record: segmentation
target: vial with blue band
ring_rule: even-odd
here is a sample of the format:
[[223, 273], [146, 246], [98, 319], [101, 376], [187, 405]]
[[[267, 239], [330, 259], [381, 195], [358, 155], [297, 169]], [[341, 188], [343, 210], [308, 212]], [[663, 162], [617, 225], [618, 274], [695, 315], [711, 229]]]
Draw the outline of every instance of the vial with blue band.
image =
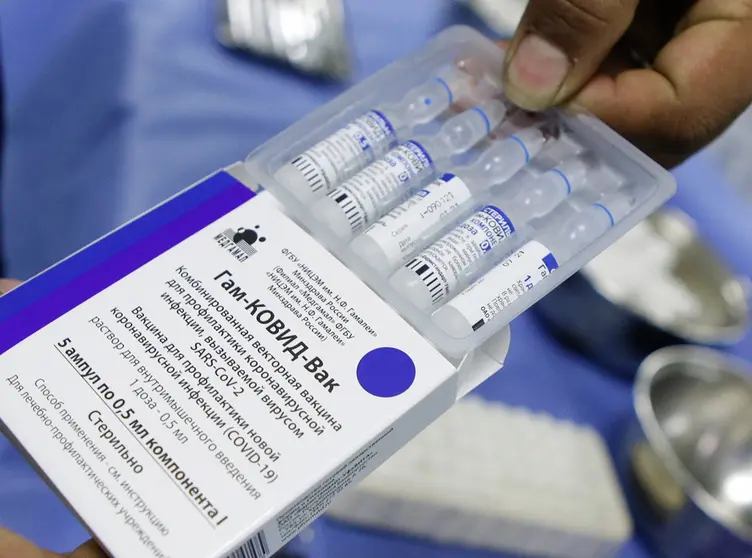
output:
[[527, 221], [547, 214], [553, 210], [563, 201], [572, 194], [580, 191], [592, 183], [596, 176], [598, 166], [595, 159], [586, 155], [570, 158], [559, 165], [537, 176], [529, 175], [521, 178], [516, 184], [512, 192], [508, 192], [504, 190], [497, 194], [492, 191], [491, 195], [496, 203], [506, 208], [508, 213], [515, 216], [517, 222]]
[[577, 157], [564, 162], [560, 166], [538, 176], [528, 176], [521, 179], [509, 193], [505, 188], [489, 193], [489, 202], [457, 227], [409, 261], [392, 276], [390, 284], [422, 311], [440, 306], [466, 284], [467, 278], [472, 276], [474, 270], [487, 266], [490, 259], [503, 252], [502, 247], [508, 243], [517, 229], [527, 224], [530, 220], [545, 216], [553, 210], [572, 193], [586, 187], [592, 166], [587, 157]]
[[477, 85], [473, 76], [457, 67], [452, 67], [432, 79], [408, 92], [399, 102], [378, 107], [370, 110], [293, 159], [276, 173], [275, 177], [285, 188], [302, 202], [308, 203], [330, 192], [343, 182], [385, 154], [401, 140], [409, 136], [416, 127], [430, 122], [447, 112], [454, 103], [464, 101], [472, 95]]
[[527, 242], [465, 289], [441, 308], [434, 315], [434, 321], [449, 335], [458, 339], [466, 338], [485, 325], [523, 295], [597, 239], [632, 211], [637, 200], [628, 189], [620, 189], [605, 194], [597, 201], [573, 213], [566, 203], [561, 205], [561, 213], [569, 217], [562, 226], [559, 219], [547, 220], [541, 219], [530, 227], [538, 229], [530, 234], [534, 239]]
[[453, 156], [467, 152], [484, 139], [503, 121], [506, 114], [506, 106], [501, 100], [492, 99], [449, 119], [435, 135], [417, 137], [401, 144], [389, 152], [380, 160], [368, 166], [317, 202], [312, 209], [313, 214], [342, 240], [348, 241], [408, 198], [413, 192], [435, 180], [440, 168], [446, 167]]
[[411, 255], [425, 247], [440, 234], [442, 227], [453, 219], [461, 217], [463, 211], [468, 210], [494, 186], [503, 185], [541, 151], [551, 135], [536, 127], [521, 130], [514, 136], [492, 142], [475, 161], [468, 165], [450, 168], [443, 176], [416, 192], [404, 202], [379, 219], [353, 240], [351, 246], [354, 252], [364, 259], [374, 271], [385, 277], [409, 260]]

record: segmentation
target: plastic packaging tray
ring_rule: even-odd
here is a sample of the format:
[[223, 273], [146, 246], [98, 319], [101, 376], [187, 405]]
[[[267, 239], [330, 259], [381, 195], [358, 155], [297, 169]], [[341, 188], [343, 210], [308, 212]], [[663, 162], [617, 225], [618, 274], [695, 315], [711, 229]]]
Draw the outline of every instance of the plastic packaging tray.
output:
[[[441, 33], [416, 54], [396, 62], [352, 88], [257, 149], [246, 159], [246, 169], [253, 179], [273, 194], [296, 221], [358, 276], [410, 324], [449, 357], [458, 358], [475, 349], [594, 258], [669, 199], [677, 187], [672, 175], [596, 118], [586, 114], [570, 115], [558, 110], [532, 115], [515, 108], [504, 98], [501, 77], [505, 50], [473, 29], [457, 25]], [[527, 219], [502, 232], [507, 238], [479, 246], [483, 256], [458, 249], [444, 271], [460, 270], [453, 292], [446, 292], [439, 304], [429, 307], [395, 286], [393, 274], [487, 205], [502, 209], [501, 215], [492, 215], [496, 223], [505, 224], [504, 200], [544, 181], [550, 191], [553, 173], [575, 157], [587, 167], [580, 187], [549, 212]], [[511, 165], [510, 177], [490, 188], [449, 204], [456, 205], [420, 238], [413, 238], [401, 264], [386, 271], [352, 244], [381, 217], [444, 178], [441, 193], [451, 192], [454, 183], [446, 184], [454, 174], [463, 180], [463, 169], [471, 169], [476, 178], [495, 164], [497, 175], [500, 162]], [[341, 222], [319, 208], [324, 198], [335, 196], [347, 184], [378, 201], [378, 211], [350, 237], [341, 237]], [[485, 295], [499, 286], [492, 305], [483, 306], [482, 326], [448, 328], [439, 319], [442, 309], [470, 287]], [[566, 238], [579, 234], [579, 245], [554, 259], [555, 263], [531, 281], [524, 269], [499, 274], [502, 267], [513, 264], [532, 242], [553, 241], [560, 247]], [[583, 215], [595, 206], [605, 208], [613, 197], [630, 202], [619, 213], [605, 211], [612, 225], [583, 243]], [[377, 184], [389, 184], [377, 175], [390, 169], [400, 169], [401, 192], [380, 198]], [[394, 122], [394, 115], [414, 118], [429, 109], [436, 112], [440, 103], [446, 109], [428, 122], [406, 127]], [[538, 129], [546, 140], [531, 152], [519, 139]], [[483, 139], [468, 141], [467, 135], [485, 123]], [[487, 154], [506, 140], [507, 148], [495, 159]], [[512, 140], [525, 147], [514, 156], [509, 150]], [[411, 139], [421, 140], [407, 151], [398, 149]], [[446, 157], [442, 148], [464, 144]], [[573, 190], [566, 175], [561, 183]], [[499, 125], [499, 100], [504, 105]], [[442, 157], [421, 156], [441, 151]], [[498, 275], [509, 284], [493, 279]]]

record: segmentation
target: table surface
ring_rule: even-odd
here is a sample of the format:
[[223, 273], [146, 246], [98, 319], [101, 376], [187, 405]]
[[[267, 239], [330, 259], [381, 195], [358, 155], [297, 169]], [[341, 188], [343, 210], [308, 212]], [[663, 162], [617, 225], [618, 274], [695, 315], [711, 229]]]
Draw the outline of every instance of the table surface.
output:
[[[252, 149], [343, 90], [344, 86], [318, 83], [289, 71], [228, 53], [215, 43], [212, 0], [69, 0], [63, 9], [57, 0], [7, 0], [0, 4], [0, 25], [8, 83], [10, 122], [2, 208], [11, 273], [25, 279], [217, 168], [244, 157]], [[478, 389], [484, 397], [596, 426], [614, 451], [631, 413], [630, 385], [554, 343], [529, 314], [514, 321], [512, 348], [505, 368]], [[398, 0], [353, 0], [348, 2], [350, 36], [358, 66], [355, 79], [359, 80], [414, 49], [446, 25], [473, 20], [452, 0], [412, 0], [407, 8]], [[710, 157], [700, 155], [675, 172], [681, 188], [673, 203], [694, 217], [702, 234], [739, 272], [752, 277], [752, 249], [742, 239], [752, 238], [751, 209], [740, 202]], [[6, 441], [0, 439], [0, 523], [54, 550], [67, 550], [87, 537], [84, 530]], [[421, 541], [356, 529], [327, 520], [317, 522], [312, 544], [303, 546], [313, 556], [332, 558], [384, 556], [448, 558], [489, 558], [500, 555], [432, 545]], [[637, 541], [622, 551], [621, 558], [641, 558], [649, 556]], [[752, 340], [748, 337], [731, 351], [752, 359]]]

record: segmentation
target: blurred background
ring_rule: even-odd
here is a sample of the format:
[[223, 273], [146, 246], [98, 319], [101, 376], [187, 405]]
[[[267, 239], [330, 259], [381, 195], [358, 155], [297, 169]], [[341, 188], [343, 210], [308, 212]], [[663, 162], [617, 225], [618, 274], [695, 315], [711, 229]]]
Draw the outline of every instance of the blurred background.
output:
[[[343, 0], [64, 0], [6, 0], [0, 4], [0, 34], [5, 85], [5, 133], [1, 211], [6, 277], [28, 278], [213, 171], [241, 159], [266, 140], [359, 81], [417, 48], [444, 27], [462, 22], [497, 38], [509, 37], [525, 5], [523, 0]], [[658, 348], [678, 344], [703, 345], [743, 359], [752, 359], [752, 339], [747, 332], [749, 282], [752, 272], [752, 112], [748, 111], [723, 138], [674, 171], [680, 190], [665, 209], [512, 324], [512, 347], [504, 369], [480, 387], [476, 395], [498, 404], [593, 428], [606, 445], [634, 521], [635, 531], [615, 555], [627, 558], [658, 556], [659, 548], [643, 523], [651, 521], [632, 500], [629, 431], [636, 424], [634, 387], [640, 363]], [[382, 557], [486, 558], [522, 555], [521, 549], [485, 550], [326, 517], [308, 529], [285, 551], [294, 556], [323, 558]], [[85, 540], [88, 534], [6, 440], [0, 439], [0, 524], [56, 551], [66, 551]], [[710, 486], [722, 487], [731, 467], [752, 478], [751, 433], [738, 434], [752, 405], [740, 405], [737, 414], [694, 427], [693, 447], [711, 430], [722, 439], [702, 469], [716, 471]], [[752, 489], [722, 497], [737, 525], [752, 525]], [[735, 368], [719, 356], [708, 368], [709, 393], [689, 390], [703, 408], [724, 407], [712, 381], [714, 369]], [[662, 551], [669, 556], [749, 556], [711, 546], [711, 536], [697, 546]], [[690, 354], [675, 356], [685, 368], [698, 365]], [[730, 391], [745, 394], [749, 387], [743, 380]], [[725, 438], [725, 428], [737, 428], [733, 444]], [[492, 469], [495, 463], [474, 463], [473, 467]], [[535, 475], [558, 474], [542, 466]], [[724, 531], [739, 533], [717, 518]], [[540, 446], [541, 461], [552, 451]], [[712, 460], [721, 455], [727, 468]]]

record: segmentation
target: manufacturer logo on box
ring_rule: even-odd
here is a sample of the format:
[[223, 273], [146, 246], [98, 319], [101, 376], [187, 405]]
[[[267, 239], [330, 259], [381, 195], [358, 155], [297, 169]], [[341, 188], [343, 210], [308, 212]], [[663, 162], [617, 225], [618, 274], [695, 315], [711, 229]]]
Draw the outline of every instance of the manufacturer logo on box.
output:
[[241, 263], [257, 253], [257, 246], [261, 243], [265, 242], [266, 238], [261, 236], [258, 225], [252, 228], [240, 228], [236, 230], [228, 229], [214, 237], [215, 241], [231, 255]]

